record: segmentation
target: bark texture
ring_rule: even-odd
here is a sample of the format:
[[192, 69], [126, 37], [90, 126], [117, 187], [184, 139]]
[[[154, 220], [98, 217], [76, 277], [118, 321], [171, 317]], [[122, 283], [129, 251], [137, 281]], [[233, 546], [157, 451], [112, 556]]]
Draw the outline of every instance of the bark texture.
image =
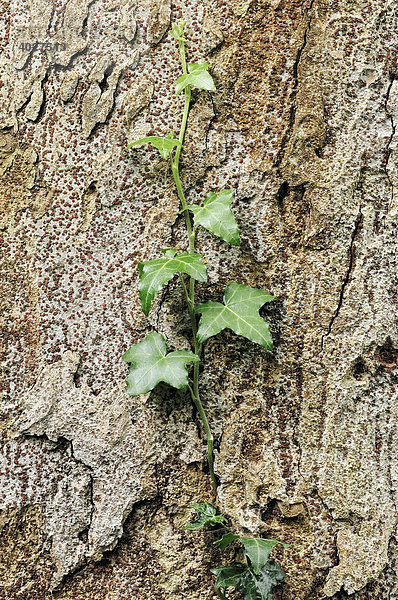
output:
[[[137, 262], [158, 256], [163, 246], [185, 247], [186, 238], [169, 170], [154, 152], [143, 147], [119, 157], [127, 142], [148, 134], [162, 135], [179, 128], [183, 98], [174, 96], [173, 85], [180, 72], [176, 43], [166, 36], [171, 20], [186, 18], [189, 61], [208, 60], [216, 83], [217, 94], [194, 92], [182, 165], [182, 179], [189, 201], [198, 201], [208, 189], [235, 188], [234, 208], [244, 243], [234, 249], [201, 230], [197, 246], [208, 257], [209, 283], [198, 286], [198, 301], [220, 300], [224, 286], [232, 280], [268, 290], [279, 299], [263, 313], [270, 321], [276, 349], [272, 354], [227, 331], [207, 342], [200, 382], [202, 395], [216, 438], [215, 467], [219, 480], [219, 507], [240, 531], [281, 539], [292, 545], [278, 554], [287, 578], [274, 597], [281, 600], [392, 600], [397, 598], [397, 446], [398, 334], [397, 301], [398, 146], [398, 12], [396, 0], [175, 0], [20, 0], [2, 4], [0, 111], [0, 190], [2, 253], [2, 375], [0, 525], [1, 600], [181, 600], [209, 600], [215, 597], [209, 567], [222, 563], [209, 535], [182, 531], [190, 513], [187, 504], [212, 499], [205, 463], [204, 435], [187, 396], [164, 386], [133, 400], [124, 391], [125, 368], [120, 355], [154, 326], [165, 335], [171, 348], [189, 348], [189, 321], [177, 281], [158, 295], [148, 320], [140, 311], [137, 290]], [[51, 44], [34, 49], [34, 42]]]

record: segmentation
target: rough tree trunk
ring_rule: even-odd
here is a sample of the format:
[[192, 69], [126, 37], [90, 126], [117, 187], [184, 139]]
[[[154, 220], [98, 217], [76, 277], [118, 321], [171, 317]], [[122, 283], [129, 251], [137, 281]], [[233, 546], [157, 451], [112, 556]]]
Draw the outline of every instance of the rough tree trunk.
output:
[[[219, 300], [224, 285], [232, 280], [266, 289], [279, 298], [267, 312], [276, 346], [272, 355], [228, 331], [208, 341], [200, 386], [216, 437], [216, 471], [220, 481], [219, 507], [240, 530], [275, 537], [292, 545], [279, 554], [287, 579], [275, 596], [284, 600], [322, 599], [391, 600], [398, 595], [396, 563], [398, 331], [397, 316], [397, 227], [398, 17], [396, 0], [194, 0], [184, 3], [167, 0], [18, 0], [5, 7], [1, 31], [0, 146], [3, 326], [4, 341], [1, 477], [1, 600], [31, 600], [56, 598], [79, 600], [210, 600], [214, 593], [209, 567], [222, 562], [209, 535], [183, 532], [190, 502], [211, 500], [202, 431], [188, 397], [164, 385], [145, 397], [129, 398], [124, 391], [125, 368], [120, 355], [155, 325], [167, 338], [170, 347], [188, 347], [189, 324], [177, 282], [158, 297], [147, 321], [140, 310], [136, 286], [138, 261], [158, 256], [162, 246], [185, 246], [185, 235], [169, 171], [161, 160], [143, 147], [119, 158], [125, 142], [152, 132], [161, 135], [178, 129], [183, 99], [174, 95], [173, 84], [180, 71], [175, 42], [166, 36], [171, 20], [187, 19], [188, 60], [209, 60], [218, 93], [194, 93], [182, 169], [189, 200], [198, 200], [207, 189], [235, 188], [234, 208], [243, 238], [242, 248], [234, 250], [202, 231], [197, 244], [209, 259], [210, 284], [199, 286], [199, 298]], [[47, 48], [27, 49], [37, 41], [51, 43]]]

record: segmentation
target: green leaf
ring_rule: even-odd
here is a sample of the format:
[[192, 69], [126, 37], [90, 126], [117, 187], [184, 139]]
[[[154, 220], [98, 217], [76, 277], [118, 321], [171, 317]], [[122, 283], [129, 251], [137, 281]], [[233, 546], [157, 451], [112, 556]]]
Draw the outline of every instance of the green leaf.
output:
[[195, 306], [195, 312], [202, 314], [199, 324], [198, 335], [199, 342], [203, 342], [226, 328], [230, 329], [236, 333], [272, 351], [273, 346], [269, 326], [258, 313], [259, 309], [266, 303], [276, 298], [261, 290], [233, 282], [226, 287], [224, 295], [224, 304], [211, 301]]
[[189, 85], [201, 89], [215, 92], [216, 90], [214, 82], [212, 77], [207, 70], [209, 66], [205, 61], [201, 63], [196, 63], [188, 64], [188, 73], [181, 76], [177, 79], [176, 90], [176, 94], [179, 94], [183, 89]]
[[210, 570], [217, 576], [215, 584], [216, 589], [231, 587], [235, 587], [236, 590], [241, 592], [245, 600], [273, 600], [272, 587], [284, 579], [284, 573], [280, 565], [271, 558], [263, 567], [258, 574], [257, 574], [241, 563], [235, 563], [229, 566], [224, 566]]
[[191, 351], [174, 351], [167, 354], [167, 348], [165, 340], [163, 336], [157, 332], [151, 332], [144, 340], [132, 346], [124, 353], [122, 358], [126, 362], [131, 364], [127, 380], [127, 391], [130, 395], [135, 396], [145, 393], [155, 388], [158, 383], [162, 381], [178, 389], [183, 389], [187, 387], [188, 383], [188, 373], [185, 365], [190, 362], [197, 362], [201, 359]]
[[169, 31], [169, 35], [178, 41], [186, 41], [184, 37], [183, 36], [183, 28], [185, 24], [185, 21], [180, 21], [180, 22], [172, 24], [172, 28], [170, 32]]
[[233, 190], [223, 190], [218, 193], [209, 192], [206, 196], [203, 206], [193, 205], [187, 205], [194, 215], [195, 226], [200, 225], [214, 234], [233, 245], [240, 245], [240, 238], [237, 224], [234, 216], [230, 208], [233, 196]]
[[176, 146], [181, 147], [181, 144], [179, 140], [173, 138], [173, 132], [164, 137], [154, 136], [150, 136], [139, 139], [131, 143], [123, 149], [121, 155], [127, 150], [134, 146], [146, 143], [150, 143], [151, 144], [158, 149], [161, 155], [164, 159], [168, 158], [172, 149]]
[[197, 519], [188, 523], [185, 527], [185, 529], [190, 530], [197, 530], [202, 529], [205, 527], [209, 527], [227, 522], [227, 519], [222, 515], [217, 513], [216, 508], [209, 503], [205, 502], [204, 504], [194, 504], [189, 507], [194, 509], [196, 513]]
[[247, 570], [246, 566], [240, 563], [232, 563], [231, 565], [218, 567], [210, 569], [211, 572], [217, 576], [215, 587], [219, 589], [220, 588], [235, 587], [237, 583], [238, 585], [242, 577]]
[[268, 561], [271, 553], [274, 547], [279, 544], [288, 547], [288, 545], [273, 539], [266, 539], [240, 536], [240, 541], [244, 547], [246, 556], [250, 559], [251, 566], [257, 575]]
[[215, 541], [214, 544], [218, 546], [221, 551], [225, 551], [226, 547], [235, 540], [239, 538], [241, 536], [231, 533], [233, 532], [229, 532], [229, 533], [224, 534], [220, 539]]
[[152, 301], [156, 292], [160, 291], [169, 280], [173, 278], [176, 273], [185, 273], [196, 280], [202, 282], [207, 281], [207, 271], [200, 254], [191, 254], [186, 251], [174, 257], [174, 250], [170, 249], [165, 251], [165, 257], [152, 260], [138, 264], [140, 280], [138, 287], [143, 312], [148, 315]]

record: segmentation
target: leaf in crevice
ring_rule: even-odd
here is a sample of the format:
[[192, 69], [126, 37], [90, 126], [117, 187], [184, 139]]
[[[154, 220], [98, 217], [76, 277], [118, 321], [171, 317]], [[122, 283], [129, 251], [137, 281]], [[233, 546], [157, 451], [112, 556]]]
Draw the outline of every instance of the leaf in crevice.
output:
[[198, 335], [199, 342], [203, 342], [226, 328], [230, 329], [236, 333], [272, 351], [273, 345], [268, 323], [261, 317], [258, 311], [264, 304], [276, 299], [264, 291], [241, 284], [232, 281], [225, 289], [224, 298], [224, 304], [211, 301], [195, 306], [195, 312], [202, 314], [199, 324]]
[[217, 513], [216, 508], [208, 502], [201, 504], [194, 504], [189, 507], [194, 509], [197, 517], [195, 521], [189, 522], [185, 527], [185, 529], [190, 530], [197, 530], [216, 525], [222, 524], [227, 522], [227, 519], [222, 515]]
[[178, 94], [189, 85], [199, 89], [216, 92], [214, 81], [208, 70], [209, 65], [206, 61], [201, 63], [194, 63], [188, 64], [188, 73], [184, 74], [177, 79], [176, 88], [176, 94]]
[[143, 312], [148, 315], [155, 293], [161, 290], [168, 281], [173, 278], [176, 273], [185, 273], [199, 282], [203, 282], [207, 281], [207, 271], [200, 254], [184, 252], [176, 256], [174, 249], [167, 249], [163, 258], [154, 259], [143, 263], [138, 263], [140, 281], [138, 286], [141, 304]]
[[231, 565], [217, 568], [210, 570], [217, 576], [215, 584], [216, 589], [234, 587], [237, 591], [241, 592], [245, 600], [273, 600], [273, 593], [272, 588], [284, 579], [284, 573], [280, 565], [271, 558], [267, 562], [257, 574], [253, 572], [250, 568], [240, 563], [235, 563]]
[[224, 534], [220, 539], [215, 541], [214, 544], [218, 546], [221, 551], [225, 550], [227, 546], [235, 540], [240, 538], [240, 536], [232, 533], [233, 532], [229, 532], [225, 534]]
[[181, 147], [181, 142], [178, 140], [173, 138], [173, 131], [164, 137], [154, 136], [150, 136], [139, 139], [133, 142], [126, 146], [121, 153], [121, 156], [127, 150], [135, 146], [146, 143], [150, 143], [151, 144], [158, 149], [163, 159], [167, 159], [170, 155], [171, 152], [174, 147]]
[[218, 193], [210, 192], [206, 196], [206, 198], [202, 206], [196, 205], [188, 205], [188, 208], [193, 212], [195, 226], [200, 225], [215, 235], [232, 245], [240, 245], [240, 237], [237, 223], [230, 207], [233, 196], [233, 190], [223, 190]]
[[188, 372], [186, 366], [187, 363], [200, 361], [199, 357], [191, 351], [179, 350], [168, 353], [166, 343], [164, 337], [159, 333], [154, 331], [147, 335], [144, 340], [132, 346], [124, 353], [122, 358], [125, 362], [130, 363], [129, 373], [127, 379], [127, 391], [130, 395], [135, 396], [145, 393], [154, 389], [159, 382], [164, 382], [178, 389], [183, 389], [187, 387], [188, 383]]
[[260, 571], [268, 561], [273, 548], [277, 545], [281, 545], [288, 548], [288, 545], [273, 539], [268, 539], [240, 536], [240, 540], [244, 548], [246, 556], [250, 559], [251, 565], [255, 573], [259, 573]]

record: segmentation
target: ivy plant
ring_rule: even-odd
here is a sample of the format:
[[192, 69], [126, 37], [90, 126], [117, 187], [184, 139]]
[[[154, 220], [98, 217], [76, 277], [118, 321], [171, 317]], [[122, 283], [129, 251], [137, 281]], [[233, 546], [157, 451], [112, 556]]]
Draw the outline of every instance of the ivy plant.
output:
[[227, 588], [233, 587], [242, 594], [245, 600], [273, 600], [273, 587], [281, 582], [284, 578], [284, 573], [279, 563], [274, 560], [270, 555], [275, 545], [289, 546], [275, 539], [266, 539], [237, 535], [226, 526], [227, 520], [223, 515], [217, 513], [216, 508], [207, 502], [203, 504], [194, 504], [189, 507], [196, 511], [196, 519], [188, 523], [185, 528], [189, 530], [210, 529], [217, 533], [224, 530], [223, 535], [213, 543], [223, 552], [232, 543], [236, 541], [240, 543], [243, 562], [237, 562], [211, 569], [212, 574], [216, 575], [215, 588], [217, 595], [224, 600], [227, 600], [226, 593]]
[[[179, 390], [187, 389], [202, 421], [207, 441], [207, 455], [211, 485], [217, 497], [217, 483], [213, 463], [213, 435], [199, 394], [199, 369], [203, 343], [226, 328], [271, 352], [273, 347], [269, 326], [259, 313], [261, 306], [276, 299], [267, 292], [233, 281], [226, 286], [222, 303], [210, 300], [199, 304], [195, 304], [195, 282], [207, 282], [207, 272], [203, 256], [195, 251], [196, 230], [201, 227], [230, 244], [238, 246], [241, 242], [238, 226], [232, 210], [233, 190], [227, 189], [208, 192], [201, 204], [187, 204], [180, 178], [180, 160], [189, 113], [192, 87], [207, 92], [217, 91], [207, 62], [187, 64], [185, 53], [184, 22], [173, 23], [170, 35], [178, 42], [183, 74], [176, 80], [175, 94], [184, 93], [184, 107], [178, 139], [172, 131], [166, 136], [151, 136], [132, 141], [122, 152], [143, 144], [150, 144], [158, 150], [162, 158], [169, 162], [185, 221], [188, 237], [188, 248], [182, 253], [170, 247], [162, 250], [164, 256], [138, 264], [139, 278], [138, 291], [143, 312], [148, 316], [154, 296], [175, 276], [179, 277], [186, 302], [192, 328], [192, 351], [180, 350], [168, 351], [166, 341], [160, 333], [153, 331], [140, 342], [130, 347], [123, 355], [123, 360], [128, 363], [127, 392], [133, 396], [149, 392], [162, 381]], [[272, 587], [285, 577], [280, 565], [269, 556], [278, 541], [237, 535], [226, 526], [227, 518], [219, 513], [211, 503], [190, 505], [196, 512], [197, 518], [185, 527], [195, 532], [204, 528], [218, 528], [225, 533], [215, 543], [223, 552], [230, 543], [238, 541], [243, 549], [243, 561], [212, 569], [216, 576], [215, 587], [217, 595], [225, 600], [226, 588], [232, 587], [241, 592], [245, 600], [272, 600]], [[192, 363], [191, 374], [186, 366]]]

